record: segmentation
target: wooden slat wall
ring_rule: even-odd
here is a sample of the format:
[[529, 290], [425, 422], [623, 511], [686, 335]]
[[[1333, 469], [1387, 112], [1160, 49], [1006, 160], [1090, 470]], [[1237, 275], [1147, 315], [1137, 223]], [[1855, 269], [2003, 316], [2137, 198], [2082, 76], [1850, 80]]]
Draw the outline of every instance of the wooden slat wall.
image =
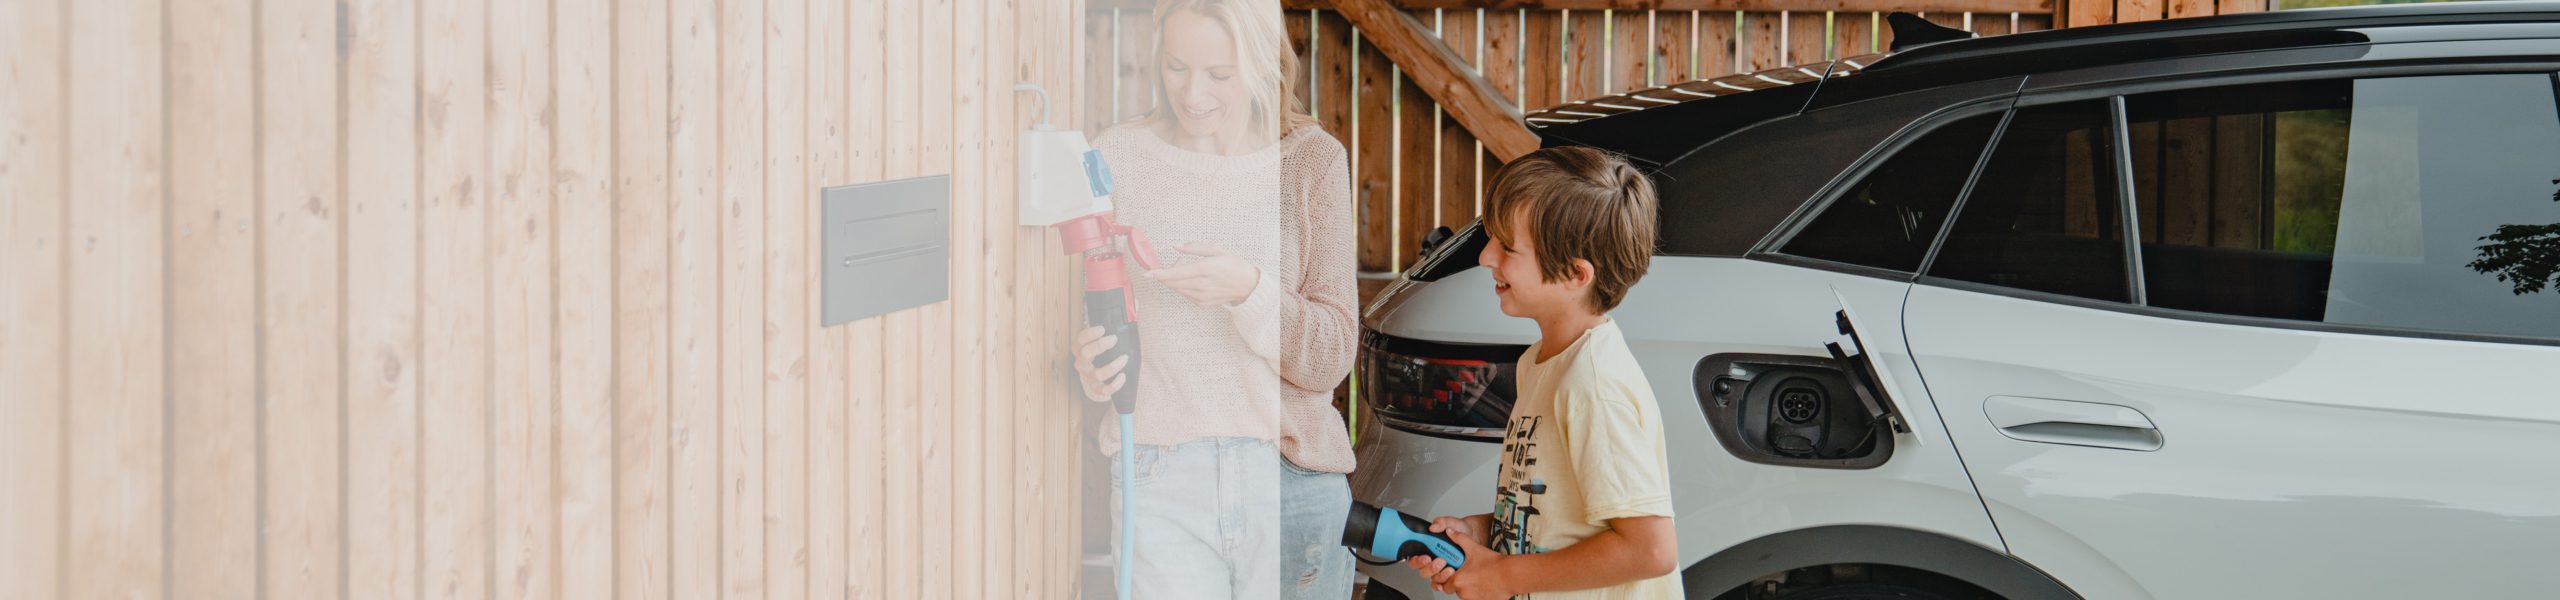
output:
[[[0, 579], [0, 598], [961, 598], [1074, 596], [1083, 546], [1076, 419], [1084, 410], [1059, 379], [1076, 278], [1046, 229], [1014, 226], [1014, 134], [1038, 118], [1016, 80], [1046, 85], [1063, 126], [1083, 127], [1109, 89], [1080, 90], [1087, 14], [1074, 0], [258, 0], [0, 1], [0, 285]], [[956, 183], [952, 300], [832, 328], [819, 325], [820, 188], [945, 173]]]
[[[1530, 110], [1642, 88], [1875, 52], [1891, 41], [1878, 13], [1813, 11], [1567, 10], [1452, 8], [1409, 11], [1517, 106]], [[1305, 72], [1298, 75], [1311, 111], [1351, 151], [1362, 270], [1397, 271], [1414, 260], [1419, 240], [1435, 226], [1460, 227], [1476, 218], [1482, 179], [1500, 166], [1471, 136], [1332, 10], [1288, 10], [1286, 23]], [[1152, 23], [1143, 3], [1114, 1], [1091, 4], [1082, 33], [1099, 51], [1085, 57], [1087, 88], [1118, 100], [1089, 104], [1088, 130], [1140, 116], [1152, 107], [1154, 75], [1151, 69]], [[1925, 15], [1933, 20], [1987, 35], [2051, 28], [2052, 14], [1943, 12]], [[2213, 8], [2207, 0], [2123, 0], [2172, 3]]]

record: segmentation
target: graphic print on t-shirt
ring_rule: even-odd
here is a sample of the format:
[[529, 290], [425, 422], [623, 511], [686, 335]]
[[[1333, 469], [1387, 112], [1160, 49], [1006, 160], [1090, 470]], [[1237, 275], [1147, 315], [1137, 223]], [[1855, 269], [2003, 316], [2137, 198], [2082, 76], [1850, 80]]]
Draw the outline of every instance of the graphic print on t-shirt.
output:
[[1534, 544], [1538, 516], [1537, 499], [1549, 491], [1544, 479], [1530, 477], [1529, 470], [1538, 463], [1537, 451], [1543, 415], [1516, 416], [1508, 426], [1495, 510], [1491, 548], [1506, 554], [1530, 554], [1547, 552], [1552, 549]]

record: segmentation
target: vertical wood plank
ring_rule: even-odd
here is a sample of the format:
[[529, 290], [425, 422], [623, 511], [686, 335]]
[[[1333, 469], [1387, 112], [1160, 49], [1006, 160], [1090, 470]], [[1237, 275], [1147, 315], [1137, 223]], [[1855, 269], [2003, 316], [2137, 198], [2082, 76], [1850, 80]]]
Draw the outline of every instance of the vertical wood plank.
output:
[[552, 269], [555, 265], [553, 199], [550, 188], [553, 95], [550, 77], [550, 1], [496, 2], [489, 18], [488, 154], [493, 200], [490, 217], [492, 361], [496, 408], [494, 472], [495, 520], [494, 595], [500, 599], [558, 598], [553, 553], [558, 546], [553, 437], [556, 379], [551, 360], [554, 349]]
[[1347, 144], [1351, 142], [1353, 104], [1351, 91], [1356, 82], [1352, 78], [1352, 45], [1350, 41], [1355, 29], [1338, 12], [1324, 11], [1318, 15], [1315, 37], [1315, 83], [1309, 94], [1315, 100], [1311, 110], [1328, 131]]
[[1521, 25], [1521, 11], [1516, 9], [1483, 9], [1482, 14], [1482, 54], [1476, 63], [1486, 80], [1500, 95], [1520, 108], [1527, 108], [1523, 94], [1521, 56], [1523, 40], [1519, 32]]
[[943, 432], [950, 437], [953, 560], [953, 598], [989, 598], [985, 573], [992, 565], [980, 561], [985, 543], [985, 455], [983, 441], [986, 406], [985, 314], [988, 266], [987, 240], [988, 200], [986, 140], [989, 132], [984, 108], [988, 101], [984, 27], [988, 11], [984, 0], [954, 2], [949, 33], [953, 97], [948, 135], [952, 141], [952, 236], [949, 358], [951, 365], [951, 426]]
[[1698, 58], [1694, 67], [1695, 77], [1699, 79], [1718, 77], [1742, 70], [1741, 58], [1744, 51], [1741, 38], [1737, 34], [1738, 13], [1731, 11], [1702, 11], [1699, 16], [1697, 48]]
[[1791, 66], [1818, 63], [1829, 58], [1831, 38], [1827, 30], [1825, 13], [1818, 11], [1794, 11], [1786, 14], [1785, 25], [1789, 30], [1784, 37], [1787, 47], [1780, 66]]
[[809, 283], [815, 274], [806, 258], [806, 219], [815, 201], [807, 186], [807, 0], [767, 0], [764, 21], [764, 114], [765, 200], [763, 246], [765, 313], [762, 321], [752, 326], [763, 339], [763, 427], [765, 495], [763, 509], [765, 579], [768, 599], [792, 600], [808, 596], [807, 545], [807, 363]]
[[490, 292], [488, 130], [487, 5], [468, 1], [423, 6], [426, 48], [422, 50], [423, 165], [427, 198], [423, 231], [421, 395], [425, 417], [422, 490], [426, 504], [426, 587], [432, 597], [486, 598], [492, 589], [493, 455]]
[[1743, 56], [1739, 72], [1755, 72], [1785, 66], [1787, 45], [1782, 37], [1787, 35], [1787, 17], [1781, 13], [1773, 11], [1749, 13], [1743, 16], [1744, 30], [1743, 37], [1736, 42]]
[[2164, 162], [2163, 122], [2136, 122], [2127, 125], [2134, 190], [2137, 199], [2156, 199], [2149, 202], [2137, 202], [2136, 208], [2140, 238], [2144, 242], [2158, 242], [2161, 230], [2160, 203], [2155, 200], [2160, 197]]
[[420, 234], [421, 355], [417, 367], [420, 401], [420, 488], [423, 516], [422, 586], [428, 598], [481, 598], [488, 594], [490, 417], [487, 218], [486, 167], [486, 3], [463, 0], [420, 4], [419, 98], [422, 208]]
[[256, 396], [257, 392], [256, 301], [255, 151], [252, 5], [234, 0], [171, 4], [167, 32], [170, 130], [169, 279], [173, 301], [169, 308], [171, 417], [170, 446], [172, 495], [170, 532], [172, 589], [187, 590], [190, 597], [251, 598], [257, 594]]
[[[1617, 10], [1612, 13], [1608, 49], [1612, 71], [1608, 93], [1613, 94], [1652, 87], [1653, 70], [1659, 65], [1654, 54], [1657, 10]], [[1670, 13], [1658, 13], [1667, 18]]]
[[67, 361], [65, 251], [68, 148], [64, 36], [66, 29], [65, 3], [14, 2], [0, 5], [0, 107], [0, 196], [13, 200], [0, 203], [0, 280], [14, 283], [0, 288], [0, 479], [11, 483], [0, 489], [0, 596], [19, 598], [63, 598], [62, 516], [71, 509], [63, 503]]
[[1363, 47], [1355, 55], [1357, 79], [1354, 145], [1358, 148], [1352, 188], [1360, 212], [1358, 229], [1363, 240], [1370, 241], [1359, 248], [1359, 269], [1366, 271], [1393, 270], [1397, 258], [1394, 253], [1394, 218], [1399, 198], [1395, 179], [1397, 174], [1394, 112], [1397, 81], [1393, 63], [1374, 48]]
[[762, 260], [766, 204], [764, 156], [765, 110], [764, 64], [766, 47], [764, 7], [761, 1], [722, 2], [721, 43], [722, 248], [721, 311], [722, 498], [721, 515], [723, 598], [761, 598], [766, 596], [764, 526], [764, 378], [765, 272]]
[[417, 38], [415, 7], [380, 0], [349, 3], [345, 66], [347, 186], [351, 203], [346, 246], [349, 479], [346, 493], [349, 548], [347, 595], [360, 598], [414, 598], [420, 595], [418, 340], [418, 245]]
[[257, 226], [261, 231], [261, 334], [264, 339], [264, 507], [264, 592], [275, 599], [339, 597], [343, 563], [341, 494], [346, 469], [342, 431], [347, 414], [342, 385], [341, 243], [347, 215], [340, 175], [347, 157], [340, 152], [338, 16], [333, 2], [259, 2], [259, 105], [261, 193]]
[[[1089, 451], [1077, 441], [1093, 429], [1050, 427], [1041, 451], [1052, 462], [1046, 467], [1048, 495], [1066, 510], [1057, 514], [1084, 515], [1086, 501], [1107, 504], [1107, 500], [1090, 499], [1080, 492], [1085, 475], [1081, 468]], [[1049, 518], [1043, 554], [1034, 565], [1045, 573], [1045, 591], [1035, 597], [1075, 597], [1084, 590], [1079, 584], [1081, 550], [1086, 546], [1080, 518]], [[1067, 348], [1069, 334], [1081, 323], [1081, 281], [1073, 258], [1061, 252], [1046, 253], [1050, 289], [1055, 300], [1044, 303], [1050, 324], [1041, 329], [1046, 336], [1042, 348]], [[1065, 22], [1041, 29], [1050, 46], [1070, 51], [1049, 59], [1049, 66], [1063, 80], [1071, 80], [1074, 63], [1065, 57], [1096, 50], [1073, 37], [1083, 12], [1061, 7], [1055, 14]], [[1052, 418], [1051, 423], [1074, 423], [1087, 405], [1062, 381], [1050, 387], [1044, 414]], [[1057, 374], [1072, 373], [1064, 364], [1066, 353], [1050, 351], [1044, 371]], [[1094, 90], [1070, 89], [1064, 98], [1071, 104], [1097, 102]], [[1060, 248], [1053, 234], [1044, 247]]]
[[2023, 14], [2016, 17], [2013, 33], [2052, 29], [2055, 21], [2055, 15], [2027, 15]]
[[1565, 38], [1562, 12], [1549, 10], [1526, 10], [1522, 14], [1525, 31], [1519, 68], [1525, 77], [1521, 83], [1526, 101], [1520, 106], [1525, 112], [1558, 105], [1564, 100], [1564, 50]]
[[670, 4], [669, 79], [670, 167], [669, 304], [671, 420], [670, 457], [671, 461], [670, 598], [717, 598], [721, 565], [721, 274], [721, 47], [719, 4], [716, 0], [676, 0]]
[[[1479, 72], [1495, 89], [1497, 93], [1518, 108], [1519, 102], [1519, 64], [1518, 10], [1479, 9], [1475, 18], [1477, 28], [1475, 43], [1477, 47], [1472, 59]], [[1461, 132], [1469, 141], [1470, 152], [1466, 153], [1466, 192], [1458, 203], [1450, 203], [1444, 197], [1444, 221], [1453, 221], [1462, 225], [1480, 216], [1483, 200], [1483, 181], [1501, 164], [1472, 135]], [[1456, 206], [1464, 206], [1463, 214], [1453, 217], [1449, 214]]]
[[[884, 469], [880, 486], [883, 499], [883, 597], [898, 599], [923, 598], [923, 559], [919, 555], [924, 534], [919, 523], [922, 454], [918, 320], [918, 310], [905, 310], [882, 317], [884, 328], [881, 347], [884, 401], [880, 447]], [[885, 0], [882, 79], [883, 112], [882, 179], [895, 179], [920, 175], [920, 80], [922, 64], [918, 35], [922, 20], [920, 3], [897, 0]], [[1073, 103], [1061, 103], [1062, 107], [1081, 106]]]
[[2210, 242], [2214, 247], [2259, 249], [2272, 240], [2262, 239], [2267, 172], [2264, 160], [2270, 138], [2266, 118], [2261, 115], [2234, 115], [2217, 117], [2213, 133], [2211, 223]]
[[1611, 51], [1607, 37], [1610, 12], [1599, 10], [1561, 11], [1566, 39], [1566, 65], [1563, 73], [1566, 83], [1561, 101], [1586, 100], [1608, 94], [1611, 87], [1609, 58]]
[[68, 417], [67, 517], [64, 595], [71, 598], [138, 597], [163, 594], [166, 574], [164, 527], [166, 429], [164, 301], [166, 191], [162, 14], [159, 4], [129, 1], [71, 4], [70, 27], [69, 153], [70, 175], [69, 237], [74, 244], [68, 268], [68, 327], [68, 397], [76, 399]]
[[[1483, 153], [1475, 139], [1454, 118], [1435, 108], [1435, 130], [1438, 137], [1434, 169], [1436, 173], [1436, 217], [1425, 227], [1446, 226], [1455, 231], [1474, 217], [1476, 202], [1475, 181]], [[1461, 59], [1472, 65], [1483, 65], [1483, 59], [1479, 55], [1478, 10], [1452, 9], [1442, 12], [1441, 35]]]
[[557, 552], [561, 572], [560, 595], [565, 598], [605, 598], [614, 594], [614, 549], [619, 541], [614, 521], [614, 477], [613, 362], [616, 350], [613, 305], [615, 215], [613, 211], [614, 131], [612, 10], [606, 0], [555, 0], [555, 90], [557, 106], [555, 198], [561, 229], [556, 243], [559, 346], [556, 351], [560, 372], [558, 429], [561, 545]]
[[[847, 456], [850, 554], [849, 565], [850, 599], [867, 600], [887, 598], [886, 556], [893, 554], [887, 547], [886, 494], [891, 493], [884, 476], [887, 454], [883, 447], [885, 393], [882, 385], [887, 377], [883, 369], [884, 319], [877, 317], [851, 323], [848, 362], [851, 374], [847, 420], [849, 426]], [[889, 107], [884, 88], [886, 69], [884, 39], [888, 35], [884, 10], [888, 0], [853, 0], [849, 6], [848, 53], [840, 56], [848, 71], [849, 106], [866, 108], [849, 111], [847, 182], [869, 182], [882, 178], [885, 123], [883, 110], [872, 110], [868, 107]]]
[[[1314, 100], [1310, 95], [1312, 88], [1310, 79], [1314, 64], [1310, 54], [1313, 41], [1312, 21], [1308, 10], [1283, 10], [1283, 32], [1289, 41], [1298, 70], [1282, 75], [1289, 78], [1295, 90], [1295, 99], [1301, 108], [1312, 107]], [[989, 30], [987, 39], [991, 42], [999, 41], [995, 31]], [[999, 6], [1011, 6], [1011, 0], [998, 0]], [[1010, 14], [996, 14], [997, 19], [1010, 18]], [[990, 26], [996, 25], [995, 20], [990, 20]], [[989, 54], [994, 54], [992, 47]]]
[[[1011, 512], [1010, 547], [1003, 558], [1010, 566], [1011, 586], [1002, 595], [1021, 598], [1038, 597], [1045, 579], [1037, 568], [1039, 558], [1045, 555], [1046, 527], [1057, 504], [1044, 497], [1047, 455], [1041, 453], [1040, 434], [1061, 424], [1045, 417], [1050, 392], [1057, 387], [1056, 372], [1045, 368], [1048, 358], [1064, 353], [1064, 346], [1049, 346], [1046, 317], [1055, 299], [1046, 279], [1049, 257], [1059, 251], [1046, 243], [1048, 227], [1014, 229], [1015, 286], [1019, 297], [1012, 309], [1013, 326], [1007, 329], [1012, 357], [1016, 405], [1009, 412], [1014, 434], [1005, 440], [1013, 461], [1011, 494], [1024, 508]], [[1053, 49], [1042, 34], [1067, 23], [1056, 11], [1063, 3], [1034, 0], [1020, 4], [1019, 19], [1005, 35], [1022, 41], [1007, 60], [1018, 78], [1039, 84], [1049, 90], [1049, 103], [1068, 102], [1076, 79], [1051, 68]], [[1018, 130], [1040, 119], [1036, 100], [1018, 95], [1014, 121]], [[859, 370], [867, 352], [873, 361], [879, 360], [877, 345], [856, 345], [854, 355]], [[866, 429], [877, 432], [877, 417], [864, 424], [861, 411], [854, 414], [857, 441]], [[876, 482], [878, 469], [855, 473], [856, 503], [863, 502], [862, 477], [869, 474]], [[1340, 18], [1314, 17], [1320, 27]], [[878, 506], [878, 491], [871, 491], [873, 506]], [[874, 166], [857, 162], [857, 170]], [[875, 445], [870, 456], [880, 456]]]
[[1160, 82], [1155, 66], [1158, 37], [1157, 26], [1153, 13], [1147, 10], [1125, 9], [1117, 11], [1118, 27], [1113, 41], [1118, 44], [1116, 58], [1112, 67], [1113, 97], [1116, 106], [1113, 112], [1115, 124], [1138, 119], [1154, 110], [1157, 104], [1157, 92]]
[[2012, 18], [2015, 13], [1973, 13], [1973, 31], [1980, 37], [1988, 37], [2013, 33]]
[[2181, 18], [2216, 15], [2218, 6], [2216, 0], [2166, 0], [2165, 7], [2166, 16], [2170, 18]]
[[1923, 15], [1925, 19], [1933, 23], [1953, 29], [1966, 30], [1965, 13], [1957, 12], [1930, 12]]
[[1834, 49], [1836, 57], [1845, 58], [1881, 52], [1882, 46], [1877, 43], [1877, 27], [1881, 14], [1870, 12], [1844, 12], [1834, 14]]
[[2216, 0], [2214, 3], [2213, 14], [2235, 14], [2271, 10], [2274, 0]]
[[1650, 85], [1655, 87], [1672, 85], [1690, 80], [1696, 68], [1693, 51], [1698, 11], [1655, 11], [1653, 24], [1654, 38], [1650, 53], [1655, 65], [1650, 71]]
[[[919, 308], [920, 383], [922, 456], [922, 500], [937, 508], [920, 512], [923, 531], [920, 559], [923, 563], [923, 591], [926, 598], [955, 598], [956, 546], [950, 537], [955, 519], [948, 507], [953, 491], [954, 441], [950, 437], [953, 414], [952, 305], [947, 301]], [[954, 95], [953, 58], [946, 43], [954, 28], [954, 0], [929, 0], [923, 3], [919, 42], [921, 55], [920, 80], [919, 160], [922, 175], [952, 174], [954, 147], [952, 136]]]
[[2115, 23], [2125, 23], [2158, 20], [2166, 17], [2166, 2], [2162, 0], [2117, 0], [2115, 8]]
[[633, 598], [667, 598], [670, 556], [668, 499], [671, 494], [667, 442], [669, 322], [668, 257], [668, 4], [663, 0], [621, 0], [614, 7], [615, 88], [614, 201], [614, 417], [615, 509], [614, 573], [617, 596]]
[[2153, 203], [2159, 206], [2158, 222], [2159, 240], [2163, 243], [2186, 246], [2203, 246], [2209, 242], [2212, 210], [2213, 182], [2212, 177], [2214, 140], [2213, 121], [2210, 117], [2193, 117], [2171, 120], [2163, 125], [2164, 158], [2158, 195]]
[[2065, 232], [2084, 237], [2097, 237], [2100, 204], [2094, 194], [2096, 178], [2101, 176], [2092, 169], [2090, 132], [2082, 131], [2065, 134], [2065, 152], [2064, 185], [2062, 198]]
[[1408, 75], [1399, 79], [1396, 94], [1398, 214], [1395, 225], [1396, 236], [1391, 245], [1394, 253], [1391, 268], [1398, 271], [1415, 260], [1421, 239], [1437, 223], [1438, 187], [1435, 149], [1438, 136], [1438, 120], [1431, 100]]
[[67, 531], [64, 590], [67, 597], [137, 597], [165, 593], [166, 457], [168, 445], [164, 314], [167, 210], [164, 103], [164, 13], [157, 3], [129, 2], [73, 3], [70, 14], [69, 101], [69, 181], [69, 238], [77, 244], [68, 261], [68, 312], [69, 408], [67, 487]]
[[2059, 20], [2058, 27], [2080, 27], [2107, 24], [2115, 21], [2116, 2], [2112, 0], [2064, 0], [2063, 5], [2064, 13], [2055, 17]]
[[[1054, 103], [1060, 107], [1083, 106], [1081, 122], [1085, 124], [1083, 129], [1089, 137], [1098, 135], [1101, 130], [1118, 121], [1118, 113], [1121, 107], [1114, 94], [1117, 90], [1117, 60], [1113, 53], [1118, 47], [1118, 22], [1117, 9], [1097, 9], [1090, 11], [1096, 17], [1086, 20], [1078, 31], [1097, 51], [1076, 55], [1084, 66], [1078, 85], [1095, 90], [1104, 101], [1082, 104]], [[1057, 90], [1052, 90], [1054, 100]], [[1080, 7], [1074, 10], [1086, 10]]]
[[[847, 356], [848, 328], [822, 325], [817, 302], [803, 302], [804, 327], [812, 331], [808, 341], [809, 405], [808, 446], [804, 465], [808, 484], [809, 595], [817, 598], [842, 599], [848, 595], [848, 510], [846, 421], [849, 390]], [[822, 188], [846, 184], [848, 159], [847, 116], [854, 108], [847, 103], [848, 62], [876, 62], [876, 53], [857, 60], [847, 54], [847, 0], [811, 0], [807, 20], [810, 41], [805, 64], [809, 80], [809, 181], [801, 195], [810, 208], [802, 222], [805, 256], [821, 256], [824, 208], [818, 204]], [[822, 283], [823, 256], [808, 269], [803, 281]], [[854, 460], [873, 460], [868, 455]]]
[[[981, 119], [985, 121], [986, 213], [983, 219], [985, 266], [981, 271], [984, 302], [980, 317], [983, 336], [975, 362], [986, 366], [982, 379], [979, 446], [983, 461], [981, 487], [986, 502], [980, 514], [983, 532], [976, 559], [984, 568], [984, 597], [1017, 597], [1015, 565], [1011, 560], [1017, 532], [1013, 522], [1017, 512], [1035, 510], [1036, 506], [1015, 504], [1022, 497], [1014, 492], [1013, 413], [1019, 402], [1014, 378], [1020, 370], [1013, 359], [1014, 306], [1020, 301], [1015, 283], [1017, 276], [1016, 177], [1017, 135], [1031, 124], [1021, 120], [1021, 97], [1010, 90], [1013, 83], [1023, 77], [1016, 66], [1015, 20], [1021, 7], [1013, 0], [992, 0], [981, 22], [962, 24], [972, 28], [962, 35], [977, 35], [987, 42], [980, 59]], [[1304, 12], [1292, 12], [1299, 17], [1299, 32], [1304, 35]], [[830, 416], [841, 421], [841, 409]]]

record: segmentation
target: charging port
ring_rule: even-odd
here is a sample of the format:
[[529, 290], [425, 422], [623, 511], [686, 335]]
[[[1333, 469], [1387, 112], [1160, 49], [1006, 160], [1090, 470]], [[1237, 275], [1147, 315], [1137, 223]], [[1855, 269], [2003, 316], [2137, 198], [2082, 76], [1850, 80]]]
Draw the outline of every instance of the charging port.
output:
[[1759, 354], [1718, 354], [1700, 360], [1693, 379], [1700, 402], [1720, 443], [1735, 456], [1757, 463], [1818, 468], [1863, 469], [1882, 465], [1891, 455], [1893, 437], [1885, 420], [1872, 418], [1853, 383], [1853, 371], [1834, 359], [1806, 356]]

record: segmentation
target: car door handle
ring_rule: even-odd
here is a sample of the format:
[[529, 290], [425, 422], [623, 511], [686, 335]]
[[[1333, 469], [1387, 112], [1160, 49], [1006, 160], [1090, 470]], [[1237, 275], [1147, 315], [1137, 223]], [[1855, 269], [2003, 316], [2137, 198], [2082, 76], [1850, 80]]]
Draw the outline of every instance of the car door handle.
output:
[[1985, 401], [1985, 412], [1991, 422], [2005, 436], [2022, 441], [2144, 451], [2158, 450], [2163, 444], [2163, 439], [2155, 424], [2138, 410], [2113, 404], [2007, 396], [1992, 396]]

